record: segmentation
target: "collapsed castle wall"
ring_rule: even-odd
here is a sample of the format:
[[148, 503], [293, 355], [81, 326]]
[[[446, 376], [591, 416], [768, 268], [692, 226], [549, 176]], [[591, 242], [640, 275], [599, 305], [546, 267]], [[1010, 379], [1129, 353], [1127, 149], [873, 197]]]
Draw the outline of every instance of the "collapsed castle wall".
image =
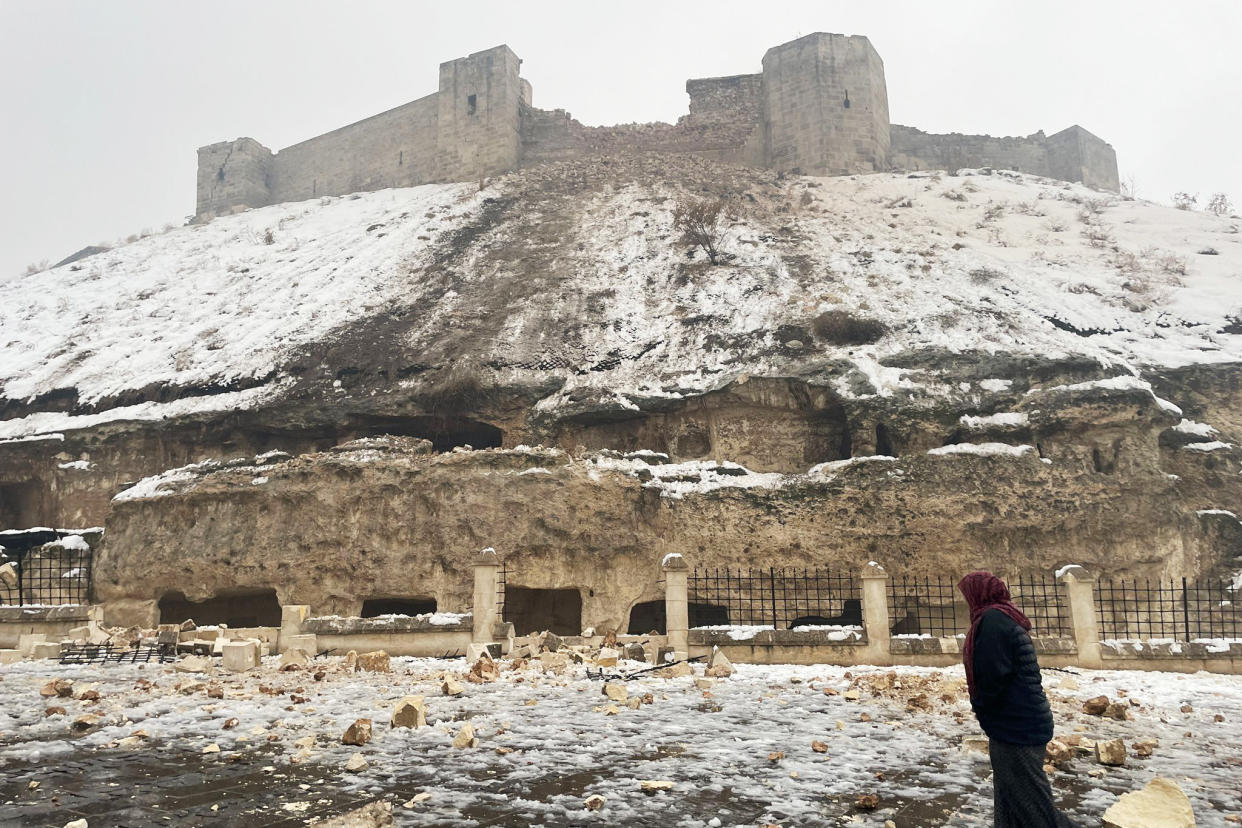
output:
[[890, 128], [891, 141], [890, 160], [893, 167], [913, 170], [978, 168], [987, 167], [1012, 170], [1066, 181], [1079, 182], [1096, 189], [1117, 192], [1120, 187], [1115, 151], [1103, 140], [1076, 125], [1048, 137], [1041, 131], [1025, 137], [995, 137], [987, 135], [933, 134], [915, 128], [893, 124]]

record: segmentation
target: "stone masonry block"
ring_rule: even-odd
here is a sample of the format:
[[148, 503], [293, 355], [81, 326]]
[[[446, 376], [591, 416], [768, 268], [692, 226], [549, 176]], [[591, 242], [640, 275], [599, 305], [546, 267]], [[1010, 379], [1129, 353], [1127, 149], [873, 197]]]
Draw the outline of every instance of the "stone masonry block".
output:
[[258, 666], [258, 649], [253, 642], [245, 641], [231, 641], [223, 644], [222, 651], [223, 665], [225, 669], [234, 672], [244, 672]]
[[61, 646], [59, 642], [49, 642], [48, 641], [35, 643], [31, 648], [30, 657], [33, 659], [56, 659], [60, 658]]

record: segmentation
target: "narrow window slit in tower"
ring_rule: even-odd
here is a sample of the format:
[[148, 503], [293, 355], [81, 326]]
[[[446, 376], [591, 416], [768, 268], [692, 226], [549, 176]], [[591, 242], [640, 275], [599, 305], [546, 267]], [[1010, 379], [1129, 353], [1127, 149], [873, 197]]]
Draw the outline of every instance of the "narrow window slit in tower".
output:
[[475, 115], [477, 111], [477, 96], [472, 94], [472, 95], [467, 96], [467, 106], [469, 115]]
[[843, 104], [846, 109], [850, 108], [851, 104], [848, 94], [848, 90], [846, 90], [844, 99]]

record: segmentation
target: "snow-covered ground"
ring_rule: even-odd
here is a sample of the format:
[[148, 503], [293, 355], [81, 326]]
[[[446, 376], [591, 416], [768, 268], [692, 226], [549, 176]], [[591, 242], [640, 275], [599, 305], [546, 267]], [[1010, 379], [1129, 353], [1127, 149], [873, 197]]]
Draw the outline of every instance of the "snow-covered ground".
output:
[[[505, 668], [495, 684], [468, 684], [458, 697], [441, 696], [440, 675], [464, 670], [462, 660], [393, 659], [393, 673], [346, 674], [335, 657], [313, 663], [325, 675], [276, 671], [276, 658], [247, 676], [178, 674], [158, 665], [61, 666], [31, 662], [0, 668], [0, 797], [7, 819], [59, 811], [68, 823], [73, 805], [125, 786], [112, 808], [129, 807], [129, 821], [185, 818], [192, 800], [222, 824], [267, 824], [279, 818], [314, 817], [372, 797], [394, 802], [399, 824], [649, 825], [654, 826], [895, 824], [909, 826], [988, 824], [991, 793], [986, 756], [970, 741], [980, 736], [965, 699], [962, 669], [739, 665], [738, 674], [704, 689], [691, 678], [643, 678], [626, 683], [630, 697], [650, 696], [649, 703], [609, 711], [599, 682], [588, 680], [581, 665], [562, 675]], [[1158, 742], [1147, 759], [1131, 749], [1126, 768], [1106, 768], [1084, 753], [1052, 777], [1058, 800], [1084, 824], [1094, 824], [1115, 797], [1161, 775], [1175, 779], [1191, 799], [1201, 826], [1226, 825], [1225, 816], [1242, 813], [1242, 678], [1231, 676], [1095, 671], [1045, 673], [1059, 736]], [[425, 695], [431, 726], [417, 731], [387, 727], [395, 701], [408, 694]], [[127, 772], [154, 764], [177, 796], [214, 789], [209, 800], [151, 799], [151, 779], [130, 780]], [[1130, 722], [1085, 715], [1081, 701], [1101, 694], [1132, 704]], [[100, 701], [40, 697], [39, 688], [56, 676], [74, 679], [76, 693], [93, 684]], [[374, 739], [361, 749], [341, 744], [340, 735], [360, 716], [375, 720]], [[242, 796], [220, 779], [247, 767], [261, 787]], [[69, 722], [86, 712], [102, 716], [102, 727], [71, 737]], [[450, 743], [467, 720], [477, 733], [477, 747], [456, 750]], [[669, 780], [673, 790], [648, 796], [639, 790], [641, 780]], [[370, 767], [353, 773], [343, 766], [358, 751]], [[601, 811], [585, 811], [584, 799], [595, 793], [606, 798]], [[855, 802], [868, 793], [879, 797], [875, 810], [859, 810]], [[65, 714], [44, 715], [48, 706], [64, 706]]]
[[76, 388], [83, 404], [161, 381], [172, 385], [219, 384], [267, 375], [294, 346], [319, 340], [345, 321], [378, 313], [407, 289], [399, 275], [420, 268], [443, 231], [453, 228], [476, 210], [481, 200], [476, 187], [452, 183], [285, 204], [151, 236], [78, 262], [0, 285], [0, 386], [3, 396], [20, 401], [57, 388]]

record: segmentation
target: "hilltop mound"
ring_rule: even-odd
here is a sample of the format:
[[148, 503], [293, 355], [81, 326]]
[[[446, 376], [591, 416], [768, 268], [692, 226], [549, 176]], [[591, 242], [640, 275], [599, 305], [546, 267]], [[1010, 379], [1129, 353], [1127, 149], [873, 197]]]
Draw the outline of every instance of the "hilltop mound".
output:
[[[71, 463], [103, 440], [126, 459], [105, 488], [213, 453], [322, 450], [346, 439], [389, 433], [430, 439], [437, 449], [542, 443], [572, 449], [656, 450], [679, 460], [731, 459], [757, 471], [801, 472], [815, 464], [865, 455], [919, 452], [968, 439], [960, 420], [1016, 409], [1030, 390], [1118, 377], [1135, 378], [1227, 434], [1242, 433], [1238, 367], [1242, 362], [1242, 245], [1238, 220], [1122, 200], [1069, 184], [998, 170], [811, 178], [720, 165], [690, 157], [653, 155], [575, 160], [533, 168], [477, 185], [433, 185], [267, 207], [170, 232], [0, 287], [0, 437], [14, 447], [51, 434]], [[719, 197], [727, 205], [722, 260], [714, 266], [673, 227], [677, 206]], [[160, 432], [162, 455], [140, 460], [135, 442]], [[78, 510], [85, 520], [107, 501]]]

